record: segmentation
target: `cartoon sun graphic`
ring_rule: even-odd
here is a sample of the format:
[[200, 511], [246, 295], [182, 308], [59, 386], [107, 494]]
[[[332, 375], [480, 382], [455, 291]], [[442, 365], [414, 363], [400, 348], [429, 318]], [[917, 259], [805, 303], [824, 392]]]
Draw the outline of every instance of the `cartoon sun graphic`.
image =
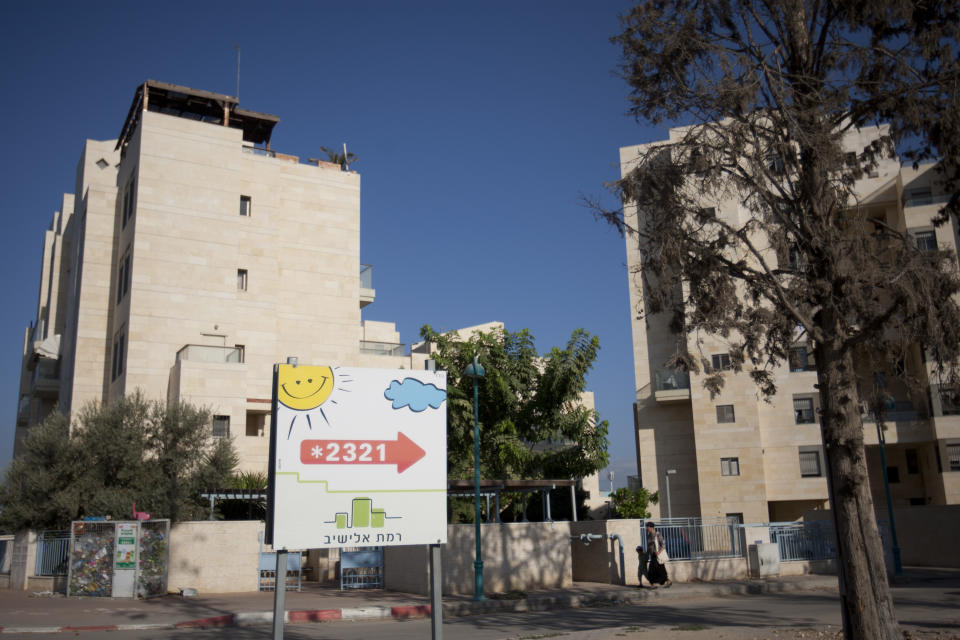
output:
[[[352, 381], [345, 376], [336, 375], [330, 366], [304, 366], [280, 365], [278, 372], [277, 391], [278, 401], [295, 412], [288, 430], [288, 440], [291, 436], [293, 427], [300, 412], [305, 413], [308, 426], [312, 431], [311, 411], [317, 410], [329, 426], [329, 421], [322, 407], [326, 401], [336, 405], [336, 400], [329, 399], [337, 384]], [[337, 390], [344, 390], [341, 386]]]

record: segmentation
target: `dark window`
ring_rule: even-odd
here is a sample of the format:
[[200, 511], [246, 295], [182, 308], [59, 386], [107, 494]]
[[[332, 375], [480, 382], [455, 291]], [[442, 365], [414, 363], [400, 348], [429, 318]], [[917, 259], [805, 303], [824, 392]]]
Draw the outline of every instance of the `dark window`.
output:
[[946, 446], [949, 470], [952, 471], [960, 471], [960, 444], [951, 444]]
[[727, 370], [731, 369], [731, 363], [730, 356], [727, 352], [722, 354], [716, 354], [712, 355], [712, 365], [714, 370], [719, 371]]
[[929, 186], [907, 190], [906, 194], [905, 203], [908, 206], [920, 206], [934, 203], [933, 202], [932, 190]]
[[248, 287], [248, 271], [245, 269], [237, 269], [237, 289], [242, 291], [246, 291]]
[[250, 196], [240, 195], [240, 209], [239, 214], [242, 216], [250, 216], [252, 211], [252, 201]]
[[264, 435], [265, 413], [247, 412], [245, 432], [247, 437], [259, 437]]
[[819, 450], [803, 450], [801, 449], [799, 453], [800, 468], [801, 472], [801, 477], [819, 477], [823, 475], [820, 454]]
[[122, 222], [121, 226], [124, 230], [128, 222], [132, 218], [134, 213], [135, 199], [136, 183], [132, 175], [123, 191], [122, 200], [122, 210], [121, 214]]
[[125, 334], [125, 327], [115, 334], [113, 346], [112, 365], [112, 380], [116, 380], [119, 376], [123, 374], [124, 368]]
[[716, 405], [717, 423], [731, 423], [735, 422], [735, 416], [734, 405]]
[[789, 368], [791, 372], [814, 371], [816, 368], [814, 358], [806, 345], [803, 345], [790, 348], [789, 353]]
[[129, 246], [125, 255], [121, 260], [118, 267], [117, 286], [117, 293], [116, 302], [118, 305], [129, 291], [131, 278], [132, 262]]
[[225, 415], [213, 415], [212, 432], [213, 437], [229, 437], [230, 433], [230, 417]]
[[922, 506], [926, 504], [926, 499], [924, 498], [910, 498], [909, 501], [910, 506]]
[[960, 403], [957, 402], [957, 397], [949, 386], [939, 386], [939, 395], [941, 406], [941, 415], [960, 415]]
[[899, 467], [894, 466], [887, 466], [887, 475], [889, 483], [893, 484], [900, 483]]
[[935, 233], [933, 230], [927, 230], [923, 231], [916, 231], [912, 233], [918, 249], [923, 252], [929, 252], [936, 251], [938, 248]]
[[723, 476], [739, 476], [740, 474], [739, 460], [736, 456], [731, 458], [721, 458], [721, 472]]
[[240, 344], [235, 344], [235, 349], [237, 349], [238, 355], [238, 363], [245, 363], [245, 346]]
[[793, 400], [794, 405], [795, 419], [795, 424], [810, 424], [815, 423], [814, 399], [811, 397], [795, 397]]
[[906, 449], [905, 453], [906, 459], [907, 474], [919, 474], [919, 458], [917, 449]]

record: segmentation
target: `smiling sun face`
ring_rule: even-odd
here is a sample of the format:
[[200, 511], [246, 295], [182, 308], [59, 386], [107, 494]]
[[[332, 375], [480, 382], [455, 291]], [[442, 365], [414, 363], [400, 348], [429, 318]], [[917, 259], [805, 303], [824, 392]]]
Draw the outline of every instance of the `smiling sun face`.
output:
[[324, 366], [304, 366], [280, 365], [278, 373], [278, 400], [287, 407], [300, 411], [304, 411], [316, 408], [323, 404], [330, 396], [334, 385], [334, 376], [331, 368]]

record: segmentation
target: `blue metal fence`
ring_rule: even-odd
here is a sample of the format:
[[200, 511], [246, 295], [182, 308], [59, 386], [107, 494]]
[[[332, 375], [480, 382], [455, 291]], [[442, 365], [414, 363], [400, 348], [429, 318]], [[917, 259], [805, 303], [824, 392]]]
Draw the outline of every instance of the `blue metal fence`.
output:
[[38, 534], [35, 570], [35, 576], [66, 576], [68, 572], [68, 559], [70, 539], [70, 530], [62, 531], [43, 531]]
[[742, 557], [744, 553], [742, 529], [736, 518], [718, 518], [712, 519], [690, 518], [670, 518], [661, 520], [657, 526], [657, 531], [663, 535], [669, 557], [675, 560], [689, 560], [711, 558]]
[[832, 522], [828, 521], [812, 521], [814, 522], [770, 523], [770, 540], [778, 545], [778, 549], [781, 561], [823, 560], [835, 557], [835, 543]]

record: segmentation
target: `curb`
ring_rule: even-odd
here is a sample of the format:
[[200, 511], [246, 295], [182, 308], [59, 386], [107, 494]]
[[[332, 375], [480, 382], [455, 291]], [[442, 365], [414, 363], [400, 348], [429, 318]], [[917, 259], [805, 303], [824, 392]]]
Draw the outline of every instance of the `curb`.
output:
[[[0, 634], [33, 634], [67, 632], [78, 633], [88, 631], [141, 631], [219, 628], [273, 623], [273, 611], [232, 613], [172, 623], [76, 626], [0, 627]], [[431, 608], [428, 604], [388, 607], [376, 606], [356, 608], [285, 611], [284, 623], [296, 624], [343, 620], [377, 619], [390, 618], [401, 620], [428, 617], [431, 613]]]
[[[453, 601], [443, 603], [443, 616], [455, 617], [502, 612], [523, 612], [636, 603], [663, 598], [666, 590], [624, 586], [614, 591], [595, 594], [564, 594], [512, 600], [491, 599], [480, 601]], [[27, 634], [96, 631], [142, 631], [215, 628], [269, 624], [273, 621], [273, 611], [231, 613], [172, 623], [74, 626], [14, 627], [0, 627], [0, 634]], [[285, 611], [285, 623], [298, 624], [345, 620], [393, 619], [400, 620], [429, 617], [431, 613], [431, 605], [408, 605], [404, 606], [373, 606], [357, 608], [302, 610]], [[711, 584], [707, 583], [682, 583], [675, 585], [672, 598], [711, 597], [733, 595], [751, 595], [832, 589], [824, 584], [815, 585], [793, 582], [752, 580], [742, 583]]]

